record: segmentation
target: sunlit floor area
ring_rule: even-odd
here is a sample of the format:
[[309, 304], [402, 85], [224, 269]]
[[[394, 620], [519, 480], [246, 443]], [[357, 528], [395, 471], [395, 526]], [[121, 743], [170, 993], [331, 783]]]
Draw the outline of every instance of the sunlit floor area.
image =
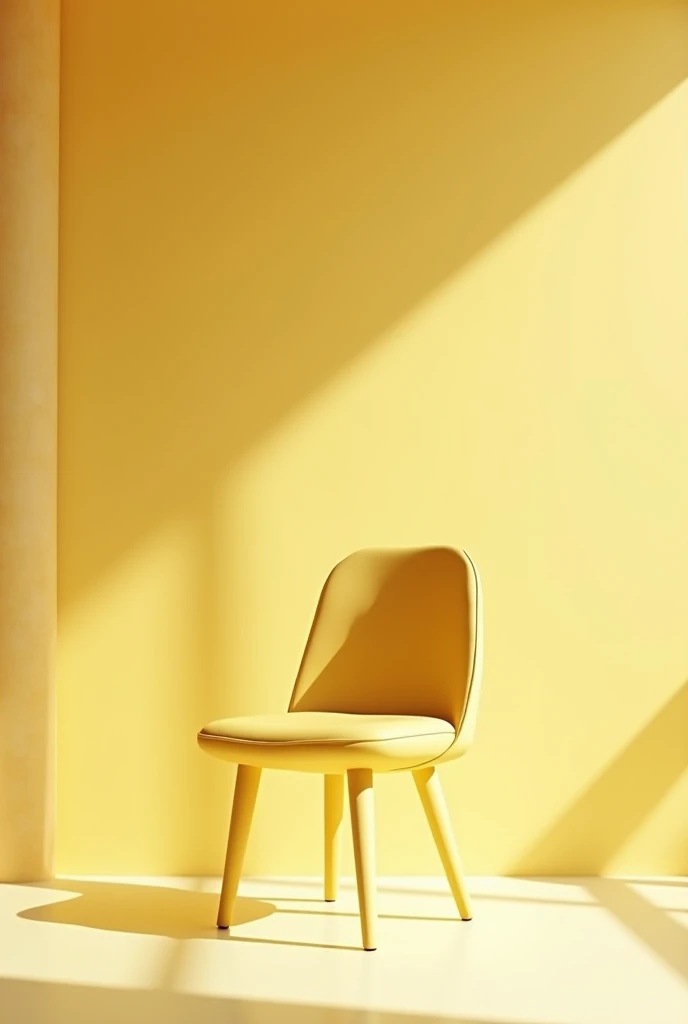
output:
[[379, 888], [379, 950], [368, 953], [361, 950], [355, 886], [347, 879], [336, 904], [323, 903], [317, 879], [245, 880], [230, 934], [213, 928], [219, 882], [213, 879], [59, 880], [46, 884], [0, 886], [0, 1019], [4, 1023], [128, 1022], [279, 1024], [411, 1024], [449, 1020], [470, 1024], [684, 1024], [688, 1021], [688, 879], [471, 879], [476, 919], [459, 922], [444, 883], [438, 879], [382, 879]]

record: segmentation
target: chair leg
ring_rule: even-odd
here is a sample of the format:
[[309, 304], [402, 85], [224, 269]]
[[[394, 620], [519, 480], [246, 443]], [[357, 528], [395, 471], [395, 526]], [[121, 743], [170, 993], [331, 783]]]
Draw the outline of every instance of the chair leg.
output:
[[429, 824], [438, 852], [460, 915], [463, 920], [472, 920], [472, 911], [470, 897], [466, 887], [462, 868], [451, 824], [437, 771], [433, 766], [414, 771], [413, 775], [427, 820]]
[[367, 769], [351, 769], [347, 771], [357, 886], [362, 933], [363, 949], [368, 950], [376, 950], [376, 931], [377, 919], [376, 894], [375, 837], [373, 782], [372, 770]]
[[338, 893], [340, 866], [340, 828], [343, 816], [344, 790], [344, 776], [339, 774], [325, 774], [324, 779], [324, 861], [324, 897], [325, 901], [331, 902], [336, 900]]
[[239, 765], [237, 771], [224, 872], [217, 919], [217, 927], [223, 929], [229, 927], [237, 892], [261, 774], [261, 769], [245, 765]]

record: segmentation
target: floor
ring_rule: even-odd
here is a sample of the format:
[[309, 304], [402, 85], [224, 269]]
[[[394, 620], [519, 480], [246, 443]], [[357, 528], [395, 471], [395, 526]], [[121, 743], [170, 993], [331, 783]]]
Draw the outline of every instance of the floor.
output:
[[444, 883], [438, 879], [381, 880], [379, 950], [365, 954], [360, 948], [355, 887], [346, 881], [337, 904], [323, 904], [318, 880], [286, 879], [244, 881], [231, 935], [212, 928], [219, 883], [215, 880], [148, 879], [57, 881], [45, 885], [0, 885], [0, 1020], [5, 1024], [164, 1023], [219, 1024], [437, 1024], [445, 1020], [473, 1024], [688, 1024], [688, 879], [471, 879], [476, 918], [468, 924], [457, 921]]

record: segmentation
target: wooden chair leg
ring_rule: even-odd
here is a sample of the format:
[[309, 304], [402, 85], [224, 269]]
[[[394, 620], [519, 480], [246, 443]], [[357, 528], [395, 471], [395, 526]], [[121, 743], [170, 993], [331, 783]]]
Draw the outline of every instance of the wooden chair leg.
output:
[[460, 915], [463, 920], [473, 919], [470, 897], [466, 887], [462, 868], [449, 816], [437, 772], [434, 766], [413, 771], [413, 775], [427, 820], [429, 825]]
[[376, 950], [376, 925], [377, 927], [374, 806], [372, 770], [366, 769], [352, 769], [347, 771], [357, 886], [361, 922], [363, 949], [367, 950]]
[[237, 772], [223, 879], [218, 912], [217, 927], [223, 929], [229, 927], [240, 878], [261, 775], [261, 769], [245, 765], [238, 765]]
[[344, 794], [344, 776], [339, 774], [325, 774], [324, 780], [324, 900], [330, 902], [335, 901], [338, 894], [340, 867], [340, 847], [341, 825], [343, 816]]

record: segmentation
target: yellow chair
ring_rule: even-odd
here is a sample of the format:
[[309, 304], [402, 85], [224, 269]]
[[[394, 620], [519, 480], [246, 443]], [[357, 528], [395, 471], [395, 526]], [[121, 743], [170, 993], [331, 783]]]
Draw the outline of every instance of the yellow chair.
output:
[[338, 563], [323, 588], [287, 713], [223, 719], [210, 723], [197, 736], [202, 750], [238, 766], [217, 925], [228, 928], [238, 886], [262, 768], [275, 768], [324, 773], [325, 901], [335, 900], [338, 888], [340, 827], [343, 814], [345, 773], [348, 783], [363, 948], [376, 949], [376, 898], [373, 791], [373, 772], [411, 771], [461, 918], [468, 921], [473, 914], [435, 765], [463, 755], [474, 736], [482, 666], [482, 603], [479, 575], [469, 555], [445, 547], [389, 551], [361, 551]]

